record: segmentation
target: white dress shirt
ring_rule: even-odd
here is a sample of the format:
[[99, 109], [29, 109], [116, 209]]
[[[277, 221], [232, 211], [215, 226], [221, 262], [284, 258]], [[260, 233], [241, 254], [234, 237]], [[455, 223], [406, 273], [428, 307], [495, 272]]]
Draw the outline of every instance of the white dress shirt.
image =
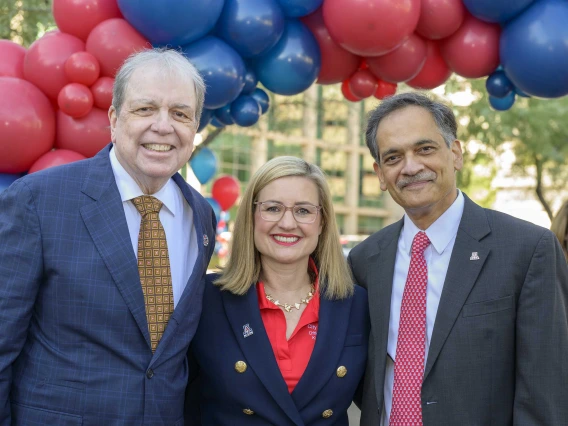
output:
[[[425, 364], [427, 359], [432, 333], [452, 251], [463, 212], [464, 204], [464, 198], [462, 193], [458, 190], [458, 196], [452, 205], [425, 231], [431, 243], [424, 252], [428, 271], [427, 288]], [[403, 228], [399, 238], [392, 289], [387, 350], [387, 358], [384, 388], [384, 408], [381, 424], [387, 426], [389, 422], [392, 405], [392, 401], [394, 378], [394, 361], [396, 357], [396, 351], [402, 298], [410, 264], [412, 242], [416, 234], [421, 230], [405, 214]]]
[[[178, 185], [171, 179], [156, 193], [152, 195], [164, 204], [159, 213], [159, 217], [165, 232], [170, 262], [174, 302], [174, 308], [179, 301], [188, 281], [194, 266], [198, 252], [196, 232], [193, 222], [193, 212]], [[138, 237], [141, 223], [141, 215], [130, 200], [144, 194], [137, 184], [120, 163], [113, 147], [109, 155], [114, 176], [122, 201], [134, 253], [137, 258]]]

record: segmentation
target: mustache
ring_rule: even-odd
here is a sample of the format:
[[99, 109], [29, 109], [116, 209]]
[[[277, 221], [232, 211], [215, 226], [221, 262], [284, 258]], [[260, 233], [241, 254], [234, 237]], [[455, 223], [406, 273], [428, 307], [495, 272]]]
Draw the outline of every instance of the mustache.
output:
[[436, 172], [430, 171], [422, 171], [413, 176], [404, 177], [399, 180], [396, 185], [399, 189], [403, 189], [406, 186], [413, 183], [423, 181], [435, 180], [437, 176]]

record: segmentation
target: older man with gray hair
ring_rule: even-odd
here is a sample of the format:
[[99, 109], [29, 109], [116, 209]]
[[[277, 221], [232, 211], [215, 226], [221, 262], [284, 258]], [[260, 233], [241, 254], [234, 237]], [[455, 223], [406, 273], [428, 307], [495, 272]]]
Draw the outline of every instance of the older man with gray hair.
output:
[[91, 159], [31, 174], [19, 180], [0, 195], [0, 417], [0, 425], [182, 425], [184, 395], [189, 373], [185, 357], [201, 312], [203, 278], [214, 247], [215, 219], [209, 204], [176, 173], [189, 160], [204, 100], [205, 85], [196, 68], [181, 54], [173, 50], [149, 49], [130, 56], [117, 73], [109, 115], [112, 143]]

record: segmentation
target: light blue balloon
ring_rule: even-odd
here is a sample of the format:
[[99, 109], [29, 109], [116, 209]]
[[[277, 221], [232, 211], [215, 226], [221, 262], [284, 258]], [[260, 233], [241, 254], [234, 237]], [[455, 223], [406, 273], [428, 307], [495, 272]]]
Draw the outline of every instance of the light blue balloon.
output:
[[505, 111], [510, 109], [513, 105], [517, 96], [513, 90], [509, 94], [504, 97], [500, 98], [492, 97], [494, 96], [489, 96], [489, 102], [492, 108], [498, 111]]
[[221, 215], [221, 208], [218, 202], [213, 198], [209, 197], [205, 197], [206, 201], [209, 203], [212, 208], [216, 218], [216, 221], [219, 222]]
[[214, 153], [208, 148], [204, 146], [194, 157], [193, 155], [190, 161], [190, 164], [195, 175], [200, 183], [203, 184], [207, 183], [215, 174], [217, 170], [217, 159]]

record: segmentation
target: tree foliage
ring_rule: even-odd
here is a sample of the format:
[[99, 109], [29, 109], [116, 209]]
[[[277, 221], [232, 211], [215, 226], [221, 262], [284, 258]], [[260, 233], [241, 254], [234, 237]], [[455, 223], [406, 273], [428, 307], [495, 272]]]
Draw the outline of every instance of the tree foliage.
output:
[[27, 47], [48, 30], [55, 28], [55, 24], [52, 13], [52, 0], [0, 0], [0, 39], [8, 39]]

